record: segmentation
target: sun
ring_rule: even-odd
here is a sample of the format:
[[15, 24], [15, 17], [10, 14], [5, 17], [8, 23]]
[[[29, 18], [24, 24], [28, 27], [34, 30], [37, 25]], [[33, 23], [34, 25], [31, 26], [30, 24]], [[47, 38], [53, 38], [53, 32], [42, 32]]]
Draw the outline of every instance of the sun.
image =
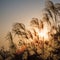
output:
[[44, 41], [49, 40], [48, 31], [48, 29], [44, 29], [44, 28], [38, 32], [39, 38], [41, 39], [42, 37], [42, 41], [44, 38]]

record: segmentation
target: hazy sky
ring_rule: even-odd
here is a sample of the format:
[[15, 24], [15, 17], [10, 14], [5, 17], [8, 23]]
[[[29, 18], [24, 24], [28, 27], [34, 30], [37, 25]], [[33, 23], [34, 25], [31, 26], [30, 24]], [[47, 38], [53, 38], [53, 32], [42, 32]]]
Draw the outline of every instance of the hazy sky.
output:
[[[16, 22], [21, 22], [27, 24], [29, 20], [30, 21], [33, 17], [39, 18], [40, 17], [40, 13], [43, 8], [44, 8], [44, 4], [45, 0], [0, 0], [0, 42], [2, 40], [6, 32], [7, 33], [11, 28], [13, 23]], [[60, 0], [52, 0], [54, 3], [57, 2], [55, 3], [60, 2]]]

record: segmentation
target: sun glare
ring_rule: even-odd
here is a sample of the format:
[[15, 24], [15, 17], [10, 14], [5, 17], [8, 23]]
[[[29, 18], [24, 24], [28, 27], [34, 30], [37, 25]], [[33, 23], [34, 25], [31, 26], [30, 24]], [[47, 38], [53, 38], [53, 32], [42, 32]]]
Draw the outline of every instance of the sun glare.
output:
[[38, 36], [39, 34], [39, 38], [41, 38], [45, 40], [48, 40], [48, 30], [46, 29], [41, 29], [43, 30], [39, 31]]

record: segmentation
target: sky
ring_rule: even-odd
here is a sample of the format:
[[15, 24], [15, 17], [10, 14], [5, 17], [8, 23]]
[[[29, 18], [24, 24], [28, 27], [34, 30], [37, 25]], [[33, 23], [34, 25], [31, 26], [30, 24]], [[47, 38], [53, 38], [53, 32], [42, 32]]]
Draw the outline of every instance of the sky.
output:
[[[25, 24], [26, 26], [28, 24], [30, 20], [34, 17], [36, 18], [40, 18], [41, 16], [40, 15], [41, 11], [44, 7], [44, 4], [45, 0], [0, 0], [0, 40], [1, 42], [0, 43], [2, 43], [4, 39], [4, 37], [7, 33], [8, 32], [9, 32], [12, 27], [12, 25], [16, 22], [20, 22]], [[60, 0], [51, 0], [55, 3], [56, 3], [60, 2]]]

